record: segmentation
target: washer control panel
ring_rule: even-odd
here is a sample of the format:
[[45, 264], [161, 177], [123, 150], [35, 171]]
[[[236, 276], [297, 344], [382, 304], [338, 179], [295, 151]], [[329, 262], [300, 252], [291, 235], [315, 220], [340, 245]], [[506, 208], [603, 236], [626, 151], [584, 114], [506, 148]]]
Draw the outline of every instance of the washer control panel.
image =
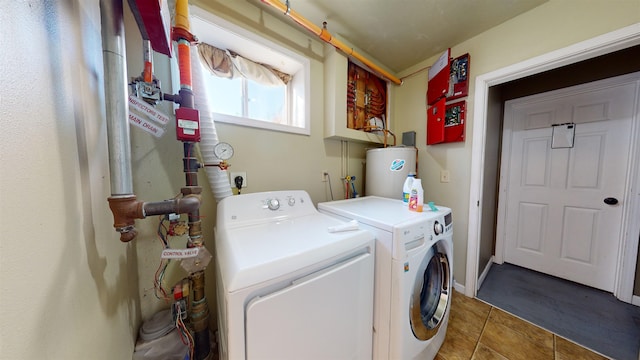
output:
[[435, 235], [439, 235], [443, 233], [444, 231], [444, 225], [437, 220], [434, 223], [433, 230]]
[[452, 219], [452, 215], [450, 211], [449, 211], [444, 214], [436, 219], [434, 223], [433, 229], [435, 236], [444, 235], [452, 233], [453, 229]]

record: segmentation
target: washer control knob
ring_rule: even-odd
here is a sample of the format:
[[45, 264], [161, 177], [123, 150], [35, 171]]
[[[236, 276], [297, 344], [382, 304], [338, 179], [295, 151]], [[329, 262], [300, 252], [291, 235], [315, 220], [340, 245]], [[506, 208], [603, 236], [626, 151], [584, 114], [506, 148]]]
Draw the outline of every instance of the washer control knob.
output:
[[435, 235], [439, 235], [443, 233], [444, 231], [444, 229], [443, 224], [442, 224], [437, 221], [435, 221], [434, 226], [434, 231]]
[[288, 205], [290, 206], [294, 206], [295, 204], [295, 198], [291, 197], [288, 200]]
[[278, 210], [280, 206], [280, 203], [278, 199], [274, 198], [272, 199], [268, 199], [267, 201], [267, 205], [270, 210]]

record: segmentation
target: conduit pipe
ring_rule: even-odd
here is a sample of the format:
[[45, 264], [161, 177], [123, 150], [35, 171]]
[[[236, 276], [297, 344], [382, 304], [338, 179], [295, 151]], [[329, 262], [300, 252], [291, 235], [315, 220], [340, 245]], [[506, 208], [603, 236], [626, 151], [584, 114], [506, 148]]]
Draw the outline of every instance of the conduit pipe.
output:
[[263, 2], [278, 9], [291, 18], [300, 25], [316, 35], [322, 40], [332, 45], [346, 54], [358, 60], [375, 72], [397, 85], [402, 85], [402, 80], [392, 75], [372, 62], [361, 54], [357, 52], [352, 48], [348, 46], [341, 41], [333, 37], [326, 28], [326, 25], [322, 28], [314, 24], [286, 5], [277, 0], [260, 0]]
[[108, 200], [114, 216], [114, 228], [121, 233], [121, 241], [129, 241], [136, 237], [137, 232], [134, 226], [134, 219], [123, 214], [135, 212], [141, 205], [136, 201], [136, 197], [133, 193], [130, 139], [128, 116], [125, 41], [122, 0], [101, 0], [100, 5], [104, 71], [104, 82], [106, 113], [111, 193]]

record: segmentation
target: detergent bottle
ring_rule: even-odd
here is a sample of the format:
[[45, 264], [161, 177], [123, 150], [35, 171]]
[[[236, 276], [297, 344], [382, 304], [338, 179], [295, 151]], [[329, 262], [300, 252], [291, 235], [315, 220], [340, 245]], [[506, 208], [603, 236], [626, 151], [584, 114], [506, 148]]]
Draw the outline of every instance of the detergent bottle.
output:
[[413, 181], [415, 178], [415, 174], [412, 172], [410, 172], [407, 177], [404, 183], [403, 188], [403, 202], [408, 204], [409, 200], [410, 194]]
[[423, 189], [421, 183], [421, 179], [413, 179], [413, 181], [410, 193], [410, 196], [408, 204], [409, 210], [419, 212], [423, 212], [424, 194]]

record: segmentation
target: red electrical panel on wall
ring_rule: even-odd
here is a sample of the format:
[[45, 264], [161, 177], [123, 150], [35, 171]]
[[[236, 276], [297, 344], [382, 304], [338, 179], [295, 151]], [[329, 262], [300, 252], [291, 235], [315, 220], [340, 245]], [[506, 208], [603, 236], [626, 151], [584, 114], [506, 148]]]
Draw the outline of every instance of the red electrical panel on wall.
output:
[[427, 145], [442, 143], [465, 141], [466, 101], [459, 101], [454, 103], [446, 104], [447, 101], [468, 96], [469, 53], [450, 61], [450, 49], [448, 49], [429, 70], [429, 79], [426, 99], [428, 104], [427, 115]]
[[444, 142], [459, 142], [464, 141], [465, 135], [466, 104], [466, 101], [458, 101], [460, 102], [445, 105], [444, 134]]
[[446, 104], [446, 99], [442, 98], [427, 110], [427, 145], [431, 145], [440, 143], [459, 142], [464, 141], [465, 137], [466, 101], [461, 101], [450, 104]]
[[450, 58], [450, 49], [447, 49], [433, 65], [429, 68], [428, 73], [427, 105], [432, 105], [441, 98], [446, 96], [449, 88]]
[[444, 142], [445, 136], [444, 128], [445, 120], [445, 98], [443, 97], [438, 101], [433, 104], [427, 111], [427, 145], [430, 145]]
[[447, 100], [451, 100], [459, 98], [466, 97], [468, 94], [469, 82], [468, 84], [469, 64], [470, 57], [468, 53], [453, 60], [450, 64], [450, 78], [449, 90], [447, 96]]

